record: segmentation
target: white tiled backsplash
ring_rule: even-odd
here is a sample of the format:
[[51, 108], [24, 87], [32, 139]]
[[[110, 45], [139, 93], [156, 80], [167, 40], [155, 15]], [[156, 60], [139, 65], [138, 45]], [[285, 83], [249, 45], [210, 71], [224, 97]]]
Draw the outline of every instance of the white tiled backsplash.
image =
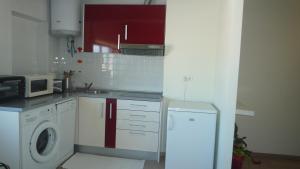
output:
[[[74, 70], [75, 72], [72, 81], [74, 86], [78, 87], [80, 86], [84, 86], [84, 83], [94, 83], [93, 87], [97, 88], [108, 89], [120, 90], [143, 91], [162, 92], [163, 88], [163, 57], [136, 56], [132, 55], [107, 54], [80, 53], [73, 57], [69, 56], [63, 57], [55, 57], [53, 61], [52, 69], [62, 78], [62, 72], [65, 71]], [[77, 63], [78, 59], [83, 61], [81, 64]]]

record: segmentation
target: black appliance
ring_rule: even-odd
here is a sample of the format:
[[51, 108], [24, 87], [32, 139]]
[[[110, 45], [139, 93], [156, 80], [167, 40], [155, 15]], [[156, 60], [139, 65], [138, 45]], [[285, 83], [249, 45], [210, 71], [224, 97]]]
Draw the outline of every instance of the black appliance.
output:
[[6, 76], [0, 75], [0, 102], [2, 102], [11, 99], [15, 99], [24, 98], [25, 96], [25, 77], [21, 76]]
[[54, 79], [53, 84], [53, 92], [56, 93], [63, 93], [65, 90], [65, 81], [62, 79]]

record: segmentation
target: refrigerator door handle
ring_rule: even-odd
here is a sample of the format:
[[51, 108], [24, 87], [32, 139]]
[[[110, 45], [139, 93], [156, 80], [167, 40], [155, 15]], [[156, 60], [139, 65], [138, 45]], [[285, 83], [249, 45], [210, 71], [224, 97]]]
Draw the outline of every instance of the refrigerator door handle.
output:
[[174, 128], [174, 120], [173, 115], [169, 114], [168, 121], [168, 130], [173, 130]]

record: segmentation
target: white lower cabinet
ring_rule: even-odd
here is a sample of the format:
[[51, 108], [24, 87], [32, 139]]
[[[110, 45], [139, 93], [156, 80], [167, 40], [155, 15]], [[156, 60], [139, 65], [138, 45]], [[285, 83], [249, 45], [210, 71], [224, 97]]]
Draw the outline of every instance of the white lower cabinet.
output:
[[142, 151], [153, 152], [159, 152], [160, 134], [160, 102], [137, 101], [129, 100], [118, 100], [117, 116], [116, 147], [122, 149]]
[[139, 110], [126, 110], [118, 109], [117, 112], [117, 120], [127, 120], [144, 121], [156, 122], [158, 123], [160, 119], [160, 115], [159, 112], [147, 112]]
[[111, 138], [110, 142], [115, 142], [115, 147], [109, 147], [118, 149], [140, 151], [155, 153], [157, 152], [159, 160], [160, 151], [161, 117], [160, 109], [161, 110], [160, 102], [125, 100], [118, 99], [116, 102], [116, 121], [114, 122], [115, 128], [111, 131], [105, 128], [109, 126], [107, 122], [106, 115], [109, 119], [109, 111], [106, 111], [106, 107], [110, 109], [107, 105], [107, 99], [99, 98], [79, 97], [78, 104], [79, 104], [78, 111], [79, 109], [78, 118], [78, 145], [98, 147], [106, 147], [107, 137]]
[[76, 106], [76, 102], [73, 98], [72, 100], [61, 102], [56, 104], [56, 108], [58, 115], [59, 126], [60, 132], [60, 140], [58, 158], [60, 163], [67, 159], [69, 157], [74, 153], [75, 129], [75, 122]]
[[87, 146], [104, 147], [105, 143], [105, 106], [106, 100], [102, 98], [79, 97], [79, 101], [78, 128], [78, 144], [81, 145]]
[[127, 130], [123, 130], [117, 129], [116, 134], [116, 147], [122, 149], [134, 150], [141, 151], [157, 152], [158, 150], [158, 133], [149, 132], [141, 131]]
[[117, 129], [135, 130], [141, 131], [152, 132], [156, 132], [156, 134], [159, 130], [159, 126], [157, 122], [149, 122], [139, 121], [123, 120], [117, 120]]

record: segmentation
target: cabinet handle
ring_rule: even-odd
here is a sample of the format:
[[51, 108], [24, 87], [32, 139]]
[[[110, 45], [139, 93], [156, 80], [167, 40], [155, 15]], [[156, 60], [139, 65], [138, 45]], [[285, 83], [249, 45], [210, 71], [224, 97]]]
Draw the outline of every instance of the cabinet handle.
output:
[[128, 133], [136, 135], [141, 135], [145, 136], [145, 133], [139, 132], [135, 132], [131, 131]]
[[140, 127], [145, 128], [146, 126], [145, 125], [141, 125], [129, 124], [130, 126], [135, 127]]
[[147, 116], [145, 115], [138, 115], [132, 114], [129, 116], [134, 117], [138, 117], [145, 118]]
[[110, 108], [110, 111], [109, 118], [112, 119], [112, 104], [109, 104]]
[[124, 37], [126, 41], [128, 38], [128, 25], [126, 23], [125, 28], [125, 37]]
[[134, 104], [129, 104], [132, 106], [145, 107], [147, 107], [147, 105]]
[[119, 51], [120, 48], [120, 34], [118, 34], [118, 42], [117, 47]]
[[174, 120], [173, 115], [170, 114], [168, 118], [168, 130], [173, 130], [174, 128]]

